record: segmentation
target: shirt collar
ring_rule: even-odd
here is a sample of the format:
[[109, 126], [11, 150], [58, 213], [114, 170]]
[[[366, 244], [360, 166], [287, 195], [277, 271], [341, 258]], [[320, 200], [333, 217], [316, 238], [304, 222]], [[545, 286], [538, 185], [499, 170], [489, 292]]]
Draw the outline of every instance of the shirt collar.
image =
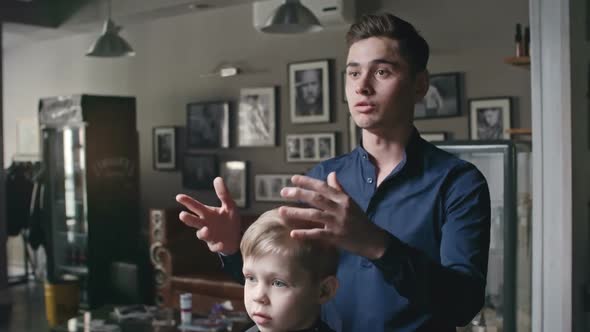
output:
[[[400, 172], [403, 169], [408, 168], [407, 165], [412, 165], [411, 169], [416, 169], [416, 167], [420, 166], [420, 157], [422, 149], [422, 142], [423, 142], [417, 129], [415, 126], [412, 126], [412, 131], [409, 138], [408, 142], [405, 148], [402, 160], [393, 172], [394, 173]], [[359, 146], [352, 152], [358, 156], [368, 158], [368, 153], [362, 145], [362, 136], [359, 143]]]

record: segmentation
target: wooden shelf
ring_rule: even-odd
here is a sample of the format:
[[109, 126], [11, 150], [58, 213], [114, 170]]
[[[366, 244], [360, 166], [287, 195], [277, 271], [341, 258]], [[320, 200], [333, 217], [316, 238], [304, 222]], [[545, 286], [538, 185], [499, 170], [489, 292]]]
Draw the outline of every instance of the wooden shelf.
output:
[[505, 130], [505, 132], [511, 135], [530, 135], [532, 134], [532, 130], [529, 128], [509, 128]]
[[529, 66], [530, 64], [530, 57], [528, 56], [522, 56], [520, 57], [508, 57], [504, 58], [504, 62], [507, 64], [513, 65], [516, 66]]

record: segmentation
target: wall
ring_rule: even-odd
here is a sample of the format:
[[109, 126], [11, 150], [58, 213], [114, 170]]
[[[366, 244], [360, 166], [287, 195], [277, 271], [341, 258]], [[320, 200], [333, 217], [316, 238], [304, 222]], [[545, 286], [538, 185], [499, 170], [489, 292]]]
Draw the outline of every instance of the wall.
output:
[[[185, 106], [187, 102], [211, 100], [237, 100], [240, 88], [275, 85], [280, 87], [279, 141], [277, 148], [233, 148], [216, 152], [221, 160], [234, 159], [248, 160], [250, 164], [250, 180], [257, 173], [282, 172], [302, 172], [313, 165], [284, 163], [284, 134], [297, 132], [336, 131], [340, 133], [341, 152], [348, 149], [346, 104], [342, 103], [340, 73], [344, 69], [346, 53], [344, 39], [345, 27], [332, 28], [317, 34], [289, 36], [259, 34], [252, 26], [251, 5], [242, 5], [229, 8], [179, 16], [125, 27], [123, 34], [138, 53], [133, 59], [92, 59], [82, 55], [96, 35], [79, 35], [6, 50], [4, 79], [5, 85], [4, 115], [5, 147], [4, 159], [8, 164], [15, 151], [15, 126], [17, 119], [35, 117], [38, 99], [45, 96], [78, 93], [132, 95], [137, 97], [138, 123], [140, 142], [142, 213], [149, 208], [173, 205], [175, 194], [181, 191], [181, 172], [155, 172], [152, 168], [152, 127], [163, 125], [185, 126]], [[515, 2], [508, 0], [478, 3], [467, 0], [457, 1], [450, 7], [433, 6], [429, 0], [382, 2], [381, 9], [393, 12], [415, 24], [432, 46], [430, 69], [431, 73], [462, 72], [465, 77], [465, 98], [492, 96], [515, 96], [514, 127], [530, 127], [530, 80], [528, 70], [503, 64], [502, 58], [513, 54], [514, 23], [526, 24], [528, 12], [526, 1]], [[288, 118], [287, 63], [326, 58], [335, 59], [332, 123], [327, 124], [293, 125]], [[463, 116], [438, 120], [418, 120], [415, 126], [424, 131], [444, 130], [452, 133], [453, 138], [463, 139], [468, 137], [467, 103], [463, 102]], [[209, 72], [224, 61], [244, 64], [246, 73], [233, 78], [199, 78], [200, 74]], [[212, 192], [189, 192], [209, 203], [216, 202]], [[274, 205], [255, 203], [247, 212], [259, 212]]]

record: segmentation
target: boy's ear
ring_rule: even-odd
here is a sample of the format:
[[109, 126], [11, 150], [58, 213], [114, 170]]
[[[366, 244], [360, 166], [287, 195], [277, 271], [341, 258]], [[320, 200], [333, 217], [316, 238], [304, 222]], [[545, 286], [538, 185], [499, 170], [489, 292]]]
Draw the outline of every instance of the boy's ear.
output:
[[320, 288], [319, 304], [323, 304], [327, 302], [335, 296], [337, 289], [339, 285], [338, 279], [334, 276], [328, 276], [321, 281]]

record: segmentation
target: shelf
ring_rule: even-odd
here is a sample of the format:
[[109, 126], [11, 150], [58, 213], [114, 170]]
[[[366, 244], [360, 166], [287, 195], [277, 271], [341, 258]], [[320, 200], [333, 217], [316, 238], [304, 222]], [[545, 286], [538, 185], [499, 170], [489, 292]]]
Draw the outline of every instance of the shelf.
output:
[[[85, 239], [89, 236], [88, 235], [87, 233], [77, 232], [70, 232], [74, 237], [75, 238], [80, 238]], [[60, 231], [56, 233], [60, 234], [59, 235], [67, 238], [68, 236], [68, 232], [64, 231]]]
[[60, 269], [64, 271], [65, 272], [71, 273], [77, 275], [87, 275], [88, 273], [88, 267], [86, 266], [76, 266], [64, 265], [60, 265]]
[[528, 56], [523, 56], [519, 57], [508, 57], [504, 58], [504, 62], [507, 64], [513, 65], [516, 66], [530, 66], [530, 57]]
[[529, 128], [508, 128], [510, 129], [506, 129], [505, 132], [511, 135], [530, 135], [532, 134], [532, 130]]

